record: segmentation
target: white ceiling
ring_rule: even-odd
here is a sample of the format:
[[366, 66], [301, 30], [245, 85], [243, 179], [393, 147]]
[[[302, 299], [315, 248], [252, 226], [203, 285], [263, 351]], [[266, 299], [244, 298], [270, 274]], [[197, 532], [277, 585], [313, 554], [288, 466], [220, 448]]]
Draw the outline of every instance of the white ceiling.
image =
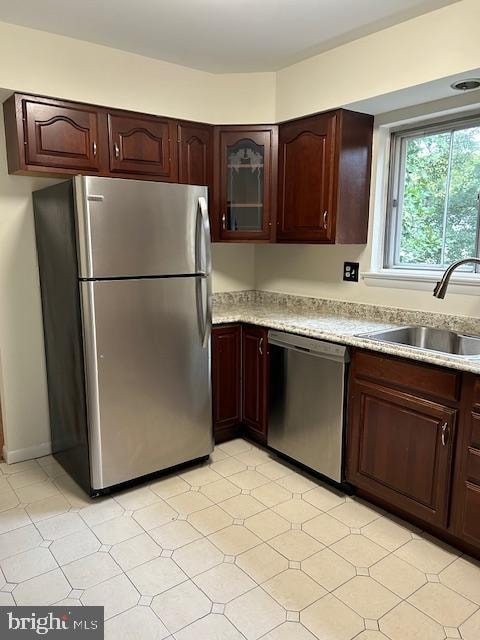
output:
[[64, 35], [216, 73], [232, 72], [273, 71], [317, 53], [459, 0], [41, 0], [0, 0], [0, 20], [41, 30]]

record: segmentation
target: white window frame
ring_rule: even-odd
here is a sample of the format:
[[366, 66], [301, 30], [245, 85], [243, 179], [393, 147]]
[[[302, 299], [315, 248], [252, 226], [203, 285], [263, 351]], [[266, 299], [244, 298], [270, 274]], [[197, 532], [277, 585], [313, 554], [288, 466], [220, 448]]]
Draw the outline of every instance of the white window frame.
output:
[[[383, 269], [391, 273], [404, 274], [442, 272], [446, 265], [418, 264], [399, 264], [399, 253], [401, 234], [403, 194], [406, 148], [407, 141], [412, 138], [433, 133], [447, 132], [452, 133], [473, 126], [480, 126], [480, 114], [468, 115], [470, 116], [424, 122], [415, 127], [392, 129], [390, 137], [390, 152], [388, 177], [387, 208], [385, 222], [385, 238], [383, 257]], [[476, 247], [476, 256], [480, 256], [480, 223], [477, 228]], [[445, 226], [448, 201], [447, 197], [445, 209], [444, 224]], [[466, 267], [463, 272], [472, 273], [472, 269]], [[480, 219], [480, 201], [478, 205], [478, 214]], [[474, 272], [479, 273], [478, 265]]]

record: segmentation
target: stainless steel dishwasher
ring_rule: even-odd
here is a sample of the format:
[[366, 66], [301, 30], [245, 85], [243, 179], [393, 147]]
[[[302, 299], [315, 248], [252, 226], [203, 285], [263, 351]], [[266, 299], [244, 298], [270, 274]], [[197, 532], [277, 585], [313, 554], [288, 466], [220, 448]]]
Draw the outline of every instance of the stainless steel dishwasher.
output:
[[268, 445], [275, 450], [339, 483], [343, 481], [343, 457], [346, 374], [349, 357], [347, 347], [323, 341], [273, 330], [268, 333], [270, 361], [270, 402], [268, 436]]

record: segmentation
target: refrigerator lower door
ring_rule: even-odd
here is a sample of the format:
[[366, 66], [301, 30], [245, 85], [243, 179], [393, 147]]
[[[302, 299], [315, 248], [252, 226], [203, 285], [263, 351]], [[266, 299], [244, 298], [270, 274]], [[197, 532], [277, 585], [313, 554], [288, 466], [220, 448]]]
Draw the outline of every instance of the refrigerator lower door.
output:
[[210, 355], [208, 304], [208, 279], [199, 277], [183, 277], [81, 282], [85, 349], [91, 478], [92, 490], [102, 489], [209, 454], [213, 448], [211, 411]]

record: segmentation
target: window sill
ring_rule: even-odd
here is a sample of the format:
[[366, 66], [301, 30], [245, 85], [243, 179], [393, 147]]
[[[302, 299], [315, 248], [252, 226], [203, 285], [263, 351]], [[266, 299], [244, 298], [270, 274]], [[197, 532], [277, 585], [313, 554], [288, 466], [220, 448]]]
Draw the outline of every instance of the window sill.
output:
[[[387, 287], [394, 288], [432, 291], [435, 285], [441, 278], [443, 272], [423, 271], [402, 271], [395, 269], [384, 269], [377, 272], [365, 272], [360, 275], [364, 280], [366, 285], [370, 286]], [[448, 290], [448, 291], [454, 293], [470, 295], [480, 295], [480, 274], [474, 274], [472, 273], [464, 274], [453, 273]]]

